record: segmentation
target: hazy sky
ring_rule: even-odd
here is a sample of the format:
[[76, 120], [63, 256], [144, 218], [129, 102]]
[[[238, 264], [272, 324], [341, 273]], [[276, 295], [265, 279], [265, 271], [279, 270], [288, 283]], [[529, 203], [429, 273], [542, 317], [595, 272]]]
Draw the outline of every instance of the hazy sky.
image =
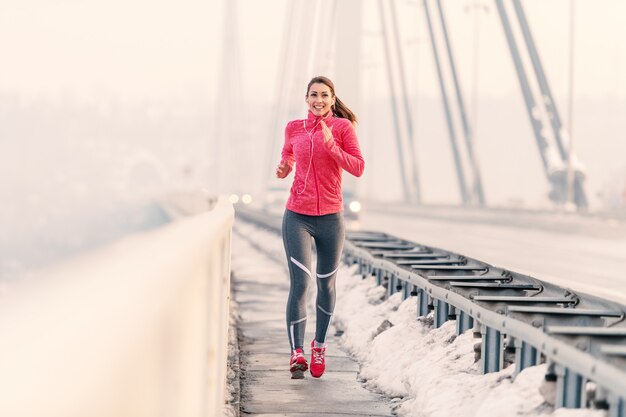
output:
[[[223, 0], [149, 0], [82, 1], [78, 0], [26, 0], [11, 2], [5, 0], [0, 5], [0, 53], [4, 60], [0, 72], [0, 88], [34, 93], [65, 91], [70, 94], [84, 95], [109, 92], [132, 96], [173, 93], [203, 85], [210, 89], [217, 80], [223, 41]], [[626, 52], [626, 2], [619, 0], [526, 0], [524, 5], [542, 57], [557, 92], [566, 87], [568, 58], [569, 2], [576, 1], [576, 93], [589, 95], [626, 94], [625, 68]], [[244, 90], [253, 95], [262, 90], [263, 80], [274, 80], [286, 6], [286, 0], [238, 0], [242, 63], [246, 66]], [[511, 66], [504, 40], [493, 2], [482, 0], [489, 10], [480, 15], [480, 66], [483, 71], [512, 76]], [[467, 7], [477, 0], [444, 1], [460, 70], [467, 72], [471, 70], [473, 18]], [[420, 2], [398, 1], [408, 61], [417, 49], [430, 49], [425, 40], [424, 22]], [[365, 41], [364, 62], [383, 68], [380, 56], [372, 56], [380, 39], [371, 34], [379, 30], [377, 0], [363, 1], [366, 14], [364, 25]], [[508, 93], [518, 87], [506, 77], [502, 85], [481, 83], [481, 92], [492, 94]], [[436, 86], [426, 84], [418, 87], [436, 95]]]
[[110, 96], [137, 98], [179, 95], [190, 89], [209, 88], [216, 60], [217, 34], [215, 30], [213, 1], [189, 0], [178, 1], [160, 0], [112, 0], [108, 1], [80, 0], [28, 0], [13, 2], [3, 0], [0, 4], [0, 53], [3, 63], [0, 69], [0, 86], [2, 90], [33, 94], [64, 94], [88, 99]]
[[[162, 100], [173, 112], [181, 101], [185, 103], [201, 98], [221, 107], [230, 91], [221, 90], [220, 74], [233, 69], [223, 67], [225, 0], [106, 0], [22, 0], [18, 2], [0, 1], [0, 93], [57, 101], [76, 100], [97, 103], [113, 99], [124, 101]], [[589, 177], [595, 192], [613, 175], [625, 168], [617, 156], [623, 135], [623, 116], [626, 100], [626, 2], [620, 0], [524, 0], [526, 12], [563, 119], [567, 120], [566, 108], [569, 82], [569, 4], [576, 3], [574, 104], [575, 108], [574, 139], [582, 159], [590, 168]], [[512, 63], [493, 1], [445, 0], [444, 4], [458, 68], [470, 113], [476, 113], [477, 146], [483, 146], [483, 161], [505, 157], [484, 147], [492, 143], [507, 149], [506, 137], [532, 158], [525, 162], [536, 179], [523, 185], [531, 190], [539, 180], [545, 185]], [[275, 101], [287, 0], [239, 0], [236, 24], [239, 44], [241, 90], [250, 120], [245, 126], [253, 129], [248, 140], [260, 149], [267, 148]], [[422, 125], [425, 131], [441, 138], [443, 152], [446, 134], [438, 101], [439, 92], [421, 2], [397, 0], [409, 90], [416, 95], [415, 111], [434, 126]], [[367, 152], [378, 153], [376, 128], [380, 125], [389, 137], [391, 116], [386, 101], [387, 89], [377, 0], [363, 0], [362, 86], [369, 102], [363, 109], [362, 140]], [[316, 31], [314, 15], [290, 36], [316, 36], [318, 42], [331, 42], [331, 33]], [[387, 177], [368, 169], [367, 189], [376, 190], [375, 181]], [[441, 154], [445, 161], [429, 157], [421, 163], [427, 166], [433, 159], [450, 171], [450, 156]], [[296, 2], [300, 5], [330, 7], [331, 0]], [[371, 160], [369, 166], [384, 168], [394, 160]], [[469, 5], [483, 4], [476, 21]], [[478, 33], [478, 60], [474, 61], [474, 34]], [[503, 119], [497, 111], [517, 122], [499, 126]], [[478, 68], [477, 85], [472, 84], [474, 68]], [[306, 80], [314, 74], [298, 74], [298, 80]], [[288, 99], [303, 102], [299, 92]], [[255, 152], [250, 145], [245, 151], [253, 157]], [[491, 169], [494, 176], [506, 166]], [[509, 103], [505, 108], [493, 100]], [[211, 132], [197, 130], [198, 136]]]

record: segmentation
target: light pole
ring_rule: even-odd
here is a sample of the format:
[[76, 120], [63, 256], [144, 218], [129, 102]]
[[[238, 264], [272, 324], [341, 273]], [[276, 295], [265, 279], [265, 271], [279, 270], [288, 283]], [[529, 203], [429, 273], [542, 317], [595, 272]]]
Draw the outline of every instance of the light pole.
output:
[[489, 12], [489, 7], [480, 1], [473, 1], [473, 2], [465, 6], [465, 12], [473, 11], [473, 39], [472, 62], [473, 66], [471, 99], [472, 105], [471, 117], [472, 121], [471, 124], [473, 128], [473, 138], [476, 140], [478, 128], [477, 118], [478, 110], [478, 99], [479, 69], [480, 23], [480, 12], [482, 11], [488, 14]]
[[574, 182], [573, 161], [573, 103], [574, 81], [574, 65], [575, 15], [575, 10], [576, 0], [570, 0], [570, 17], [569, 28], [570, 32], [569, 49], [569, 81], [568, 104], [568, 124], [569, 140], [568, 147], [567, 170], [567, 187], [566, 202], [567, 206], [571, 203], [575, 204]]

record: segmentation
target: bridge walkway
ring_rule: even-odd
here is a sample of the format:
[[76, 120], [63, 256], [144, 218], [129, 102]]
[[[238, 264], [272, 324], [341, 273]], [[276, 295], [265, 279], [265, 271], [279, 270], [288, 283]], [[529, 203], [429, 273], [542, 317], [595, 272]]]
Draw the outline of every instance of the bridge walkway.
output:
[[[358, 378], [358, 364], [340, 349], [338, 337], [331, 326], [328, 339], [327, 370], [321, 379], [316, 379], [307, 373], [304, 380], [292, 380], [288, 369], [289, 353], [285, 322], [285, 307], [288, 294], [288, 276], [284, 265], [253, 247], [240, 235], [234, 232], [232, 261], [234, 295], [240, 317], [239, 329], [241, 380], [241, 394], [240, 407], [242, 416], [272, 417], [285, 416], [295, 417], [314, 416], [336, 417], [355, 416], [387, 417], [392, 415], [388, 401], [383, 397], [364, 388]], [[306, 340], [308, 344], [314, 338], [315, 320], [313, 310], [309, 307]], [[308, 358], [311, 348], [305, 347]]]

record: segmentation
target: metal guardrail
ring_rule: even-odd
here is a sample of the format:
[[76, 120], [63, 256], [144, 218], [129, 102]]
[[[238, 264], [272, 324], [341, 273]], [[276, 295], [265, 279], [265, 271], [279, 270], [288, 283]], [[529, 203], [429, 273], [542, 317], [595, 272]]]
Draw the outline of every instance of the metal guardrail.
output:
[[[626, 379], [626, 306], [590, 295], [575, 292], [534, 278], [488, 264], [456, 253], [403, 240], [384, 233], [368, 232], [348, 233], [344, 251], [344, 260], [348, 263], [358, 263], [362, 276], [375, 275], [378, 284], [386, 287], [388, 296], [401, 292], [404, 298], [416, 295], [418, 316], [424, 316], [434, 310], [434, 326], [439, 327], [448, 320], [456, 320], [457, 335], [471, 329], [481, 338], [480, 365], [483, 373], [500, 371], [513, 358], [517, 374], [527, 367], [546, 362], [549, 370], [546, 379], [556, 381], [557, 391], [556, 406], [573, 408], [590, 407], [609, 409], [609, 417], [625, 417]], [[257, 212], [237, 209], [238, 216], [280, 232], [280, 220]], [[587, 382], [595, 382], [595, 390], [587, 389]]]
[[226, 374], [230, 285], [230, 240], [234, 215], [232, 205], [221, 199], [208, 213], [205, 206], [202, 214], [182, 218], [150, 232], [134, 235], [97, 251], [15, 283], [0, 303], [0, 416], [49, 417], [95, 416], [99, 417], [212, 416], [222, 415]]

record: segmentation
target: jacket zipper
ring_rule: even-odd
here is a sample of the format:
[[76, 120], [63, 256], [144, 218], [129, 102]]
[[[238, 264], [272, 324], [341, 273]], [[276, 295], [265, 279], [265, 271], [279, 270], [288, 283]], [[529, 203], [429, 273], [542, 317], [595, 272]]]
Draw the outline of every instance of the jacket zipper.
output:
[[317, 205], [317, 209], [318, 215], [321, 215], [320, 204], [319, 188], [317, 178], [315, 167], [314, 163], [312, 161], [312, 167], [311, 167], [313, 172], [316, 189]]

